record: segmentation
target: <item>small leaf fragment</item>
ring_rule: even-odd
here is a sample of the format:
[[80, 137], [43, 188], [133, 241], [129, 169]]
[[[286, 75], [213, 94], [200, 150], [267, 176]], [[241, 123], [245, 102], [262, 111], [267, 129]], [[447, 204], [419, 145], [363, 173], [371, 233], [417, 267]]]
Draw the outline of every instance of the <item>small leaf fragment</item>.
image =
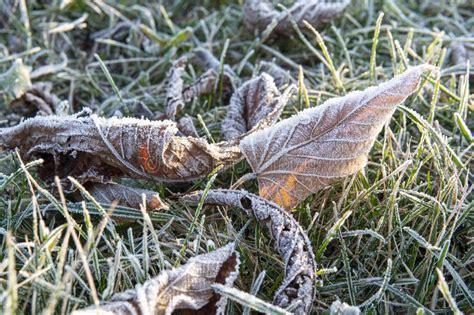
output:
[[473, 66], [474, 62], [474, 45], [470, 44], [472, 45], [461, 43], [456, 43], [451, 46], [451, 59], [453, 64], [455, 65], [459, 65], [465, 67], [466, 67], [467, 63], [468, 59]]
[[67, 115], [69, 108], [69, 103], [66, 101], [61, 101], [55, 94], [51, 92], [52, 88], [52, 82], [38, 82], [35, 83], [19, 97], [14, 100], [10, 103], [10, 106], [14, 111], [28, 115], [30, 115], [36, 111], [40, 114], [45, 116], [54, 114], [61, 115]]
[[266, 129], [247, 135], [240, 143], [240, 148], [258, 178], [260, 197], [271, 200], [288, 209], [294, 207], [309, 195], [343, 177], [356, 173], [365, 166], [368, 153], [381, 129], [390, 118], [398, 105], [417, 89], [421, 74], [434, 68], [430, 66], [422, 65], [410, 69], [389, 81], [362, 91], [353, 92], [343, 97], [334, 98], [315, 108], [307, 109]]
[[[219, 60], [208, 50], [201, 47], [194, 49], [194, 54], [196, 62], [206, 69], [212, 69], [218, 75], [220, 75], [221, 68], [221, 64]], [[226, 92], [231, 92], [237, 88], [240, 84], [240, 79], [228, 64], [224, 64], [222, 69], [223, 73], [223, 90]]]
[[88, 190], [98, 203], [111, 204], [115, 202], [122, 206], [139, 209], [143, 202], [143, 194], [145, 197], [145, 205], [147, 210], [168, 209], [168, 205], [162, 201], [158, 193], [153, 191], [131, 187], [114, 183], [93, 183], [88, 187]]
[[235, 245], [231, 243], [210, 253], [199, 255], [190, 259], [185, 265], [175, 269], [162, 271], [158, 276], [147, 281], [141, 285], [137, 285], [135, 289], [115, 294], [110, 301], [102, 302], [98, 309], [94, 306], [73, 312], [73, 315], [80, 315], [95, 314], [101, 311], [105, 313], [118, 315], [127, 314], [164, 314], [169, 315], [174, 312], [183, 313], [191, 312], [195, 314], [225, 314], [226, 299], [214, 292], [210, 285], [218, 283], [230, 288], [239, 275], [240, 255], [235, 249]]
[[275, 294], [274, 304], [282, 308], [286, 308], [292, 305], [296, 307], [292, 311], [296, 314], [308, 314], [315, 297], [316, 264], [311, 244], [305, 232], [292, 215], [272, 202], [245, 191], [219, 189], [211, 190], [206, 194], [202, 191], [183, 196], [182, 200], [186, 203], [193, 205], [198, 205], [204, 195], [204, 203], [229, 206], [238, 208], [253, 216], [267, 228], [276, 245], [276, 250], [283, 259], [285, 267], [283, 282]]
[[16, 59], [13, 63], [11, 67], [4, 73], [0, 75], [0, 89], [8, 93], [12, 93], [13, 98], [18, 98], [22, 96], [26, 91], [30, 89], [32, 85], [31, 80], [31, 67], [24, 65], [21, 59]]
[[222, 123], [222, 131], [226, 140], [230, 140], [235, 139], [251, 130], [258, 125], [260, 129], [272, 125], [280, 116], [282, 111], [288, 100], [290, 90], [282, 95], [279, 91], [274, 82], [272, 77], [266, 73], [262, 73], [259, 77], [249, 80], [236, 91], [234, 93], [230, 101], [229, 108], [226, 117]]
[[184, 107], [183, 90], [183, 81], [182, 76], [187, 61], [186, 58], [180, 58], [173, 62], [171, 68], [168, 72], [166, 80], [167, 81], [166, 94], [166, 100], [165, 111], [168, 118], [175, 121], [175, 116], [178, 110], [182, 109]]

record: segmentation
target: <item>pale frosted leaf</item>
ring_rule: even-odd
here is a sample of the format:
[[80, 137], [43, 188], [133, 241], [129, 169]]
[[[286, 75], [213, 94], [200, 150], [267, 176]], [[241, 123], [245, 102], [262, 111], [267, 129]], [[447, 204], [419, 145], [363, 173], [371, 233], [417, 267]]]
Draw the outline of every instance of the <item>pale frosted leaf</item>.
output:
[[[271, 236], [275, 241], [276, 250], [283, 259], [285, 269], [283, 282], [275, 294], [274, 304], [282, 308], [286, 308], [293, 304], [295, 314], [308, 314], [315, 296], [316, 264], [311, 244], [306, 234], [297, 221], [287, 212], [274, 203], [245, 191], [217, 189], [204, 194], [204, 203], [210, 204], [224, 205], [239, 208], [252, 215], [263, 225], [267, 228]], [[203, 192], [196, 192], [181, 198], [188, 204], [197, 205], [203, 196]]]
[[[221, 62], [208, 50], [200, 47], [193, 50], [196, 62], [206, 69], [212, 69], [219, 76], [221, 69]], [[240, 84], [240, 79], [228, 64], [224, 64], [222, 69], [223, 73], [223, 92], [231, 92], [237, 88]]]
[[[461, 70], [465, 70], [467, 66], [468, 60], [470, 65], [471, 70], [474, 64], [474, 44], [462, 43], [456, 43], [451, 46], [451, 62], [456, 66], [461, 67]], [[474, 80], [474, 73], [470, 72], [470, 79], [472, 83]]]
[[331, 304], [330, 311], [330, 315], [357, 315], [361, 314], [361, 313], [360, 309], [356, 306], [351, 306], [346, 303], [339, 301], [341, 300], [336, 300]]
[[31, 118], [13, 127], [0, 129], [0, 149], [11, 150], [18, 148], [23, 158], [27, 160], [37, 157], [45, 159], [44, 166], [39, 171], [44, 178], [51, 178], [55, 174], [62, 178], [72, 176], [83, 182], [91, 178], [101, 181], [108, 177], [125, 175], [136, 178], [147, 178], [167, 182], [190, 181], [207, 175], [219, 166], [229, 166], [241, 158], [240, 149], [225, 142], [210, 144], [202, 139], [178, 136], [176, 124], [170, 121], [150, 121], [145, 119], [127, 118], [102, 118], [95, 116], [80, 117], [76, 116], [52, 116]]
[[166, 114], [169, 119], [174, 120], [176, 115], [177, 111], [184, 107], [183, 90], [183, 81], [182, 76], [187, 60], [183, 57], [173, 62], [171, 68], [168, 72], [166, 80], [167, 84], [166, 91], [166, 99], [165, 110]]
[[178, 123], [178, 129], [186, 136], [197, 138], [199, 138], [199, 135], [194, 124], [193, 119], [189, 116], [185, 116], [180, 119]]
[[244, 24], [251, 32], [256, 29], [260, 32], [264, 31], [271, 23], [274, 19], [277, 23], [273, 30], [274, 33], [281, 35], [292, 35], [293, 29], [289, 15], [294, 19], [296, 23], [300, 28], [304, 28], [303, 21], [306, 21], [314, 27], [317, 28], [324, 24], [330, 22], [341, 15], [350, 2], [350, 0], [335, 1], [311, 0], [297, 0], [286, 10], [282, 11], [278, 11], [270, 1], [266, 0], [247, 0], [244, 6]]
[[[100, 310], [107, 314], [122, 315], [155, 314], [159, 315], [164, 314], [169, 315], [176, 311], [180, 313], [207, 314], [224, 314], [225, 310], [226, 300], [213, 291], [211, 285], [218, 283], [230, 288], [239, 275], [240, 258], [233, 243], [209, 253], [200, 255], [190, 259], [186, 264], [176, 269], [162, 271], [158, 276], [147, 281], [141, 285], [137, 285], [135, 289], [116, 294], [112, 297], [110, 301], [101, 303]], [[74, 315], [96, 314], [98, 310], [94, 305], [89, 308], [73, 312]]]
[[21, 59], [16, 59], [10, 68], [4, 73], [0, 75], [0, 89], [7, 93], [12, 93], [14, 98], [18, 98], [22, 96], [32, 86], [31, 79], [31, 67], [24, 65]]
[[27, 115], [31, 115], [37, 112], [42, 115], [50, 115], [54, 114], [61, 115], [66, 115], [69, 109], [69, 103], [66, 101], [61, 101], [52, 91], [52, 82], [39, 82], [34, 84], [19, 97], [12, 101], [10, 105], [13, 111]]
[[259, 77], [249, 80], [238, 89], [231, 98], [226, 117], [222, 123], [222, 131], [226, 140], [235, 139], [251, 130], [258, 125], [259, 129], [272, 125], [280, 116], [283, 109], [287, 102], [290, 91], [286, 91], [282, 96], [275, 85], [272, 77], [266, 73], [262, 73]]
[[269, 75], [273, 77], [275, 85], [279, 88], [280, 88], [285, 85], [293, 83], [296, 83], [296, 81], [291, 75], [289, 71], [276, 64], [275, 62], [271, 62], [261, 61], [260, 64], [260, 69], [264, 72], [268, 73]]
[[183, 90], [183, 98], [186, 103], [197, 97], [201, 95], [211, 93], [213, 90], [216, 82], [218, 78], [216, 71], [213, 69], [209, 69], [197, 78], [196, 81], [191, 84], [186, 86]]
[[98, 203], [111, 204], [115, 202], [122, 206], [139, 209], [142, 204], [143, 206], [143, 199], [142, 195], [145, 195], [145, 203], [146, 209], [152, 210], [163, 209], [168, 209], [168, 205], [162, 201], [158, 193], [153, 191], [131, 187], [114, 183], [92, 183], [86, 188]]
[[381, 129], [391, 117], [397, 106], [416, 90], [422, 73], [433, 68], [429, 66], [419, 66], [411, 69], [387, 82], [365, 90], [350, 93], [346, 96], [332, 99], [315, 108], [307, 109], [266, 129], [249, 135], [240, 142], [240, 148], [258, 178], [260, 195], [287, 208], [292, 208], [312, 193], [340, 178], [354, 174], [365, 166], [368, 153]]

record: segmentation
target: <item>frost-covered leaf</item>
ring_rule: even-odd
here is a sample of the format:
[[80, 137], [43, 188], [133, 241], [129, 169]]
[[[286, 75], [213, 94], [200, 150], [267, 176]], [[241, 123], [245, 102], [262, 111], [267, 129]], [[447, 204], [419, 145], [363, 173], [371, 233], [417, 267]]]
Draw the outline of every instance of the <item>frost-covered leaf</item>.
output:
[[315, 108], [307, 109], [270, 127], [247, 136], [240, 142], [240, 148], [258, 178], [260, 195], [287, 208], [292, 208], [312, 193], [342, 177], [354, 174], [365, 166], [367, 159], [367, 154], [385, 123], [390, 119], [397, 106], [416, 90], [422, 73], [433, 68], [425, 65], [415, 67], [385, 83], [360, 91], [350, 93], [346, 96], [332, 99]]
[[21, 59], [16, 59], [10, 68], [4, 73], [0, 75], [0, 89], [8, 93], [12, 93], [14, 98], [18, 98], [22, 96], [26, 91], [30, 89], [32, 85], [31, 80], [31, 67], [24, 65]]
[[35, 112], [45, 116], [54, 114], [61, 115], [66, 115], [69, 109], [69, 105], [68, 101], [61, 101], [52, 91], [52, 82], [39, 82], [34, 84], [21, 95], [10, 103], [11, 108], [16, 112], [22, 113], [26, 115], [30, 115]]
[[[453, 65], [459, 66], [463, 68], [463, 70], [467, 67], [467, 63], [469, 60], [471, 68], [474, 63], [474, 44], [460, 43], [456, 43], [451, 46], [451, 60]], [[474, 80], [474, 75], [472, 72], [471, 75], [471, 80]]]
[[[137, 285], [135, 289], [116, 294], [112, 297], [110, 301], [101, 303], [100, 308], [101, 314], [127, 315], [132, 314], [164, 314], [169, 315], [173, 313], [182, 314], [225, 314], [226, 299], [215, 293], [211, 286], [216, 283], [231, 287], [239, 274], [240, 259], [233, 243], [211, 252], [191, 258], [186, 264], [176, 269], [162, 271], [158, 276], [147, 281], [141, 285]], [[97, 314], [99, 310], [95, 306], [73, 312], [73, 315], [80, 315]]]
[[226, 140], [231, 140], [240, 136], [257, 127], [261, 129], [271, 125], [279, 118], [283, 109], [287, 102], [290, 91], [286, 91], [282, 96], [275, 85], [272, 77], [266, 73], [262, 73], [259, 77], [249, 80], [238, 89], [232, 96], [226, 117], [222, 123], [222, 131]]
[[13, 127], [0, 129], [0, 149], [11, 150], [18, 148], [23, 158], [27, 160], [37, 157], [43, 158], [45, 162], [43, 167], [39, 169], [40, 175], [47, 179], [57, 174], [61, 179], [71, 175], [82, 182], [89, 180], [103, 181], [112, 176], [126, 175], [135, 178], [147, 178], [167, 182], [188, 181], [205, 176], [219, 166], [229, 166], [241, 158], [240, 149], [225, 142], [210, 144], [202, 139], [178, 136], [176, 124], [170, 121], [150, 121], [145, 119], [127, 118], [100, 118], [95, 115], [83, 117], [73, 116], [52, 116], [31, 118]]
[[262, 71], [267, 73], [268, 74], [272, 77], [273, 77], [275, 85], [279, 88], [280, 88], [285, 85], [293, 83], [296, 83], [296, 81], [291, 75], [289, 71], [276, 64], [275, 62], [271, 62], [261, 61], [260, 63], [260, 67]]
[[167, 81], [166, 94], [166, 100], [165, 111], [168, 118], [175, 121], [175, 116], [178, 110], [182, 109], [184, 107], [183, 90], [183, 81], [182, 76], [187, 60], [186, 58], [180, 58], [173, 62], [171, 68], [168, 72], [166, 80]]
[[[204, 73], [197, 78], [192, 84], [185, 85], [182, 78], [188, 58], [182, 57], [173, 62], [171, 68], [168, 72], [166, 80], [167, 84], [166, 89], [166, 116], [168, 119], [175, 120], [176, 113], [184, 107], [186, 103], [201, 95], [210, 93], [216, 89], [219, 78], [219, 73], [221, 69], [220, 63], [212, 53], [205, 49], [201, 48], [197, 48], [194, 52], [194, 60], [204, 69]], [[239, 79], [232, 69], [228, 65], [224, 65], [223, 70], [223, 92], [228, 93], [232, 92], [240, 83]]]
[[252, 215], [267, 228], [271, 236], [275, 241], [276, 250], [282, 258], [285, 266], [284, 279], [282, 284], [275, 293], [274, 304], [282, 308], [286, 308], [292, 305], [296, 307], [291, 311], [297, 314], [308, 314], [314, 299], [315, 287], [316, 264], [311, 244], [305, 232], [291, 214], [272, 202], [245, 191], [217, 189], [209, 190], [207, 194], [197, 192], [182, 197], [183, 202], [197, 206], [203, 196], [206, 204], [224, 205], [243, 209], [248, 215]]
[[300, 28], [304, 28], [303, 21], [306, 21], [314, 27], [317, 28], [324, 24], [329, 22], [340, 16], [351, 0], [332, 1], [332, 2], [320, 0], [296, 0], [288, 10], [278, 11], [269, 0], [247, 0], [244, 6], [244, 25], [252, 32], [256, 29], [260, 32], [264, 31], [271, 23], [274, 19], [277, 23], [272, 32], [282, 35], [292, 35], [293, 29], [289, 15], [294, 19], [296, 23]]
[[180, 119], [178, 123], [178, 129], [186, 136], [192, 137], [199, 138], [199, 135], [194, 124], [193, 119], [189, 116], [185, 116]]
[[360, 309], [356, 306], [351, 306], [346, 303], [339, 301], [341, 300], [336, 300], [331, 304], [330, 311], [330, 315], [358, 315], [361, 313]]
[[[206, 69], [212, 69], [219, 76], [221, 69], [221, 64], [219, 60], [208, 50], [200, 47], [195, 49], [194, 52], [196, 62]], [[223, 73], [223, 92], [231, 92], [237, 88], [240, 84], [240, 79], [228, 64], [224, 64], [222, 69]]]
[[111, 204], [115, 202], [122, 206], [139, 209], [142, 204], [143, 206], [143, 194], [145, 197], [145, 205], [148, 210], [168, 209], [168, 205], [162, 201], [158, 193], [153, 191], [131, 187], [114, 183], [92, 183], [87, 188], [89, 192], [98, 203]]
[[216, 81], [217, 83], [218, 75], [214, 69], [209, 69], [197, 78], [196, 81], [191, 84], [184, 87], [183, 92], [183, 97], [185, 102], [188, 102], [197, 97], [203, 94], [207, 94], [213, 91]]

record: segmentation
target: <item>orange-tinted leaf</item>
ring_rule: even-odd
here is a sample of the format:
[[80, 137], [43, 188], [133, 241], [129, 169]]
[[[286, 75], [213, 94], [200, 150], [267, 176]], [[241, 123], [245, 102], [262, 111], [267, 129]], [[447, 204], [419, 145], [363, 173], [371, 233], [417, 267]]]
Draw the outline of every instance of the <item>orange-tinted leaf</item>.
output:
[[294, 116], [280, 122], [269, 128], [250, 134], [241, 141], [240, 148], [257, 176], [259, 184], [260, 195], [287, 208], [292, 208], [309, 195], [341, 178], [355, 173], [365, 166], [368, 153], [381, 129], [390, 118], [398, 105], [417, 89], [421, 74], [425, 71], [433, 69], [429, 66], [417, 66], [385, 83], [357, 92], [350, 93], [346, 96], [332, 99], [317, 107], [305, 110]]

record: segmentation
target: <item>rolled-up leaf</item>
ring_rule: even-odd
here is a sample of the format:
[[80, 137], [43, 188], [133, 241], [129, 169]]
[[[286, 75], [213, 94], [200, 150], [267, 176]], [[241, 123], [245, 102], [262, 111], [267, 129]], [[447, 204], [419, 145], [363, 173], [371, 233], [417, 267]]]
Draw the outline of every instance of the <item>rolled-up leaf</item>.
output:
[[231, 287], [239, 274], [240, 259], [233, 243], [209, 253], [200, 255], [190, 259], [186, 264], [176, 269], [162, 271], [158, 276], [147, 281], [143, 284], [137, 285], [135, 289], [116, 294], [107, 302], [102, 302], [98, 308], [94, 306], [73, 312], [72, 315], [87, 315], [98, 314], [117, 315], [154, 314], [158, 315], [185, 314], [224, 314], [226, 299], [220, 296], [211, 288], [212, 284], [217, 283]]
[[189, 204], [197, 205], [203, 196], [205, 204], [214, 204], [235, 207], [244, 210], [248, 215], [252, 215], [267, 228], [271, 236], [275, 241], [275, 246], [277, 251], [283, 259], [285, 267], [283, 282], [276, 292], [274, 299], [274, 304], [282, 308], [293, 306], [292, 311], [296, 314], [309, 314], [315, 295], [316, 264], [311, 244], [305, 232], [294, 218], [287, 212], [274, 203], [245, 191], [217, 189], [209, 191], [206, 195], [202, 191], [181, 197], [183, 201]]

